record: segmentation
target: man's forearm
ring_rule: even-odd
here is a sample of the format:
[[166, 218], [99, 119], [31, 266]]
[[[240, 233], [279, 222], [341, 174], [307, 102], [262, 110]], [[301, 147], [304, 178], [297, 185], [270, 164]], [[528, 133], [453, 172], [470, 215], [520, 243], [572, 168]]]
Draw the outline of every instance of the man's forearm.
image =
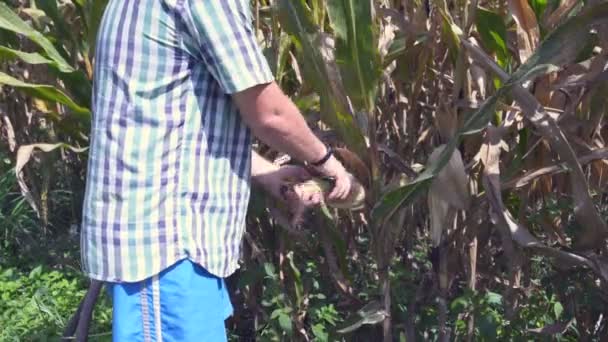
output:
[[235, 100], [246, 122], [252, 130], [256, 137], [273, 148], [284, 152], [301, 161], [315, 161], [320, 159], [326, 154], [326, 147], [311, 131], [298, 109], [288, 97], [283, 94], [277, 84], [272, 84], [256, 87], [250, 91], [235, 96]]

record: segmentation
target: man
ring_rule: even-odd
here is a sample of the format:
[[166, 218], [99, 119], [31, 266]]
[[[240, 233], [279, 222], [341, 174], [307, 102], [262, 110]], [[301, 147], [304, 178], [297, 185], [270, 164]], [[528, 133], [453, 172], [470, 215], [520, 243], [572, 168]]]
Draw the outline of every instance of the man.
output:
[[[101, 22], [97, 42], [93, 104], [93, 117], [87, 185], [83, 212], [82, 245], [83, 267], [88, 276], [107, 283], [113, 302], [113, 341], [226, 341], [224, 321], [233, 312], [223, 279], [233, 273], [237, 266], [250, 191], [250, 180], [256, 181], [277, 197], [281, 180], [288, 176], [303, 174], [303, 169], [293, 167], [280, 169], [251, 151], [251, 133], [270, 146], [310, 165], [320, 174], [336, 178], [329, 198], [344, 199], [349, 192], [350, 182], [346, 172], [327, 147], [313, 135], [295, 106], [279, 89], [256, 42], [248, 0], [110, 0]], [[294, 196], [291, 203], [310, 204], [320, 199]]]

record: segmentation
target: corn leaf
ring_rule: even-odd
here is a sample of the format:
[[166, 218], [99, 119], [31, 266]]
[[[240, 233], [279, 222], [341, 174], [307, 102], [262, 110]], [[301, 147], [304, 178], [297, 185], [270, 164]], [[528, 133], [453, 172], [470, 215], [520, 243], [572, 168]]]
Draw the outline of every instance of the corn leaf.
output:
[[[482, 8], [478, 8], [475, 18], [476, 22], [476, 26], [481, 38], [483, 45], [491, 52], [496, 53], [499, 61], [504, 62], [504, 61], [508, 55], [508, 51], [506, 43], [507, 30], [503, 20], [503, 17], [496, 13]], [[501, 65], [505, 65], [502, 62]]]
[[50, 85], [36, 84], [32, 84], [24, 82], [4, 73], [0, 72], [0, 85], [7, 85], [18, 89], [32, 96], [53, 102], [59, 103], [64, 105], [80, 116], [83, 119], [87, 119], [90, 115], [90, 111], [86, 108], [80, 106], [64, 93], [56, 88]]
[[384, 194], [376, 204], [372, 210], [372, 221], [378, 224], [387, 220], [402, 206], [413, 201], [419, 195], [425, 191], [439, 173], [449, 162], [456, 148], [462, 140], [463, 136], [476, 133], [485, 127], [495, 112], [496, 105], [500, 97], [507, 90], [501, 88], [498, 92], [486, 100], [482, 106], [475, 112], [467, 117], [463, 126], [455, 135], [445, 147], [439, 156], [430, 161], [424, 172], [419, 175], [416, 179], [406, 185]]
[[104, 12], [108, 2], [108, 0], [86, 0], [85, 12], [87, 16], [88, 35], [89, 53], [92, 56], [95, 52], [96, 42], [96, 38], [99, 26]]
[[371, 112], [374, 106], [377, 82], [381, 74], [380, 57], [378, 49], [376, 29], [372, 17], [372, 1], [340, 0], [331, 0], [327, 2], [330, 21], [335, 34], [336, 44], [336, 61], [343, 79], [346, 92], [357, 109]]
[[388, 49], [387, 53], [384, 57], [383, 62], [383, 66], [385, 67], [395, 60], [400, 56], [404, 54], [406, 50], [406, 39], [403, 35], [395, 38], [392, 42]]
[[19, 59], [26, 63], [31, 64], [49, 64], [56, 65], [56, 63], [50, 59], [47, 58], [39, 53], [30, 53], [17, 50], [9, 48], [4, 46], [0, 46], [0, 57], [4, 59]]
[[538, 23], [540, 21], [547, 7], [547, 0], [530, 0], [529, 2], [530, 6], [534, 12], [536, 17]]
[[304, 80], [312, 86], [315, 91], [319, 94], [321, 103], [321, 117], [324, 122], [336, 131], [350, 149], [360, 156], [365, 156], [367, 148], [361, 131], [355, 123], [353, 115], [350, 111], [343, 93], [343, 87], [341, 81], [335, 77], [337, 73], [332, 67], [333, 50], [328, 37], [322, 34], [314, 24], [311, 11], [307, 7], [305, 1], [301, 0], [290, 1], [284, 0], [279, 2], [279, 19], [286, 32], [291, 35], [301, 58], [298, 62], [302, 67]]
[[12, 10], [4, 3], [0, 3], [0, 28], [25, 36], [40, 46], [44, 50], [48, 57], [56, 63], [58, 68], [63, 72], [72, 72], [74, 70], [65, 60], [49, 40], [42, 34], [31, 27], [24, 21]]
[[[587, 44], [591, 26], [608, 20], [608, 2], [604, 2], [592, 7], [583, 13], [569, 19], [548, 35], [539, 47], [513, 75], [515, 80], [524, 78], [528, 79], [532, 78], [535, 73], [545, 74], [549, 69], [553, 70], [575, 60], [579, 53]], [[568, 41], [568, 45], [563, 43]], [[531, 74], [526, 76], [523, 74]]]
[[57, 6], [57, 0], [36, 0], [36, 5], [45, 12], [48, 17], [51, 18], [54, 24], [57, 31], [57, 36], [62, 37], [71, 41], [74, 41], [74, 37], [69, 27], [65, 21]]
[[532, 9], [527, 0], [508, 0], [508, 4], [513, 17], [517, 24], [517, 34], [519, 54], [522, 62], [526, 61], [538, 45], [540, 38], [540, 32], [534, 11]]
[[[519, 85], [518, 77], [530, 76], [533, 70], [538, 69], [538, 65], [533, 64], [545, 65], [564, 64], [572, 61], [578, 53], [570, 45], [562, 46], [560, 50], [556, 50], [556, 45], [561, 41], [582, 40], [587, 35], [591, 25], [608, 20], [608, 3], [601, 3], [591, 7], [583, 13], [570, 19], [554, 31], [542, 44], [535, 55], [530, 58], [517, 72], [513, 74], [507, 82], [507, 86], [516, 83], [512, 88], [514, 97], [520, 105], [524, 113], [540, 132], [570, 169], [570, 180], [571, 194], [575, 203], [574, 210], [575, 218], [579, 223], [583, 233], [575, 241], [575, 248], [584, 249], [598, 247], [608, 233], [608, 227], [594, 205], [588, 191], [588, 185], [581, 167], [577, 160], [575, 153], [559, 126], [549, 115], [542, 106], [529, 92]], [[488, 58], [469, 44], [464, 44], [472, 51], [472, 56], [492, 70], [503, 80], [507, 79], [508, 75]], [[584, 43], [571, 43], [580, 49]], [[557, 55], [551, 55], [547, 51], [554, 51]]]
[[64, 82], [66, 89], [70, 91], [74, 96], [78, 103], [85, 107], [90, 107], [91, 93], [92, 89], [90, 80], [86, 76], [81, 70], [74, 70], [71, 72], [62, 72], [56, 62], [38, 53], [30, 53], [8, 48], [0, 45], [0, 58], [9, 59], [19, 59], [26, 63], [36, 65], [44, 64], [48, 65], [51, 69], [50, 71], [56, 73], [59, 78]]
[[40, 212], [37, 203], [27, 185], [22, 170], [32, 157], [35, 148], [47, 153], [59, 148], [71, 149], [73, 152], [80, 153], [85, 152], [88, 148], [77, 148], [64, 143], [48, 144], [50, 143], [38, 143], [34, 144], [20, 146], [17, 152], [15, 167], [15, 171], [18, 183], [19, 186], [23, 195], [37, 215], [40, 217]]
[[576, 0], [566, 0], [561, 2], [558, 8], [550, 14], [545, 21], [545, 25], [549, 28], [551, 28], [558, 24], [564, 17], [578, 5], [582, 5], [580, 1]]

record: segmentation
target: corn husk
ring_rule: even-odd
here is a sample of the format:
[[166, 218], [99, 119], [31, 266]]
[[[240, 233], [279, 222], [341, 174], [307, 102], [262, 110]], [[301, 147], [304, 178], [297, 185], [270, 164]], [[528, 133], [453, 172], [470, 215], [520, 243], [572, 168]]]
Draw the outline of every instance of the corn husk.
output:
[[310, 194], [319, 192], [323, 194], [324, 196], [324, 203], [328, 206], [341, 209], [356, 210], [362, 209], [365, 205], [365, 201], [366, 193], [364, 188], [357, 180], [354, 176], [350, 175], [352, 183], [351, 190], [346, 199], [342, 200], [330, 200], [325, 197], [328, 195], [332, 188], [330, 182], [319, 178], [314, 178], [304, 182], [297, 184], [297, 187], [305, 193], [310, 193]]

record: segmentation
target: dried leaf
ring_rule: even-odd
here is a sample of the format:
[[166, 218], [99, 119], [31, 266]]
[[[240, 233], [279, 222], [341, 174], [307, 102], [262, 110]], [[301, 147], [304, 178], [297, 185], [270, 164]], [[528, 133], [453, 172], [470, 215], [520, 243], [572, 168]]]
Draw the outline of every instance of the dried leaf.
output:
[[554, 27], [564, 18], [564, 16], [568, 13], [573, 9], [574, 9], [576, 5], [581, 2], [578, 0], [563, 0], [557, 9], [551, 13], [549, 17], [545, 20], [545, 24], [548, 30]]
[[302, 78], [300, 68], [298, 63], [295, 57], [291, 51], [290, 50], [289, 55], [291, 66], [294, 71], [295, 76], [298, 83], [302, 84]]
[[38, 144], [24, 145], [19, 147], [17, 151], [15, 169], [17, 180], [23, 195], [40, 218], [40, 212], [35, 200], [25, 181], [22, 171], [25, 166], [31, 158], [34, 151], [36, 149], [42, 150], [44, 152], [49, 152], [59, 148], [66, 148], [78, 153], [84, 152], [88, 148], [78, 148], [62, 143], [51, 144], [43, 143]]
[[551, 336], [558, 334], [562, 334], [565, 333], [574, 321], [574, 319], [570, 319], [572, 320], [562, 322], [558, 322], [551, 324], [549, 324], [541, 328], [537, 328], [529, 329], [526, 331], [533, 333], [542, 335]]
[[509, 8], [517, 25], [518, 48], [521, 62], [524, 63], [532, 54], [539, 44], [540, 37], [540, 33], [535, 13], [529, 4], [527, 0], [509, 0], [508, 2]]
[[[427, 200], [430, 214], [430, 223], [431, 237], [434, 246], [438, 246], [441, 241], [443, 233], [446, 229], [448, 215], [450, 207], [463, 210], [469, 206], [470, 202], [470, 197], [468, 189], [468, 177], [465, 171], [461, 155], [459, 150], [454, 150], [447, 164], [437, 175], [433, 180], [430, 187]], [[431, 154], [429, 158], [429, 163], [434, 164], [438, 163], [440, 157], [445, 148], [445, 145], [440, 145]]]
[[358, 310], [355, 314], [347, 319], [337, 331], [338, 333], [345, 334], [354, 331], [360, 327], [365, 324], [373, 325], [381, 322], [390, 315], [385, 311], [381, 302], [374, 301], [367, 304], [362, 308]]
[[399, 29], [398, 26], [393, 23], [390, 17], [385, 19], [383, 25], [381, 25], [380, 32], [378, 40], [378, 48], [380, 52], [380, 55], [383, 59], [389, 51], [396, 36], [395, 32]]
[[590, 24], [608, 20], [608, 3], [601, 3], [592, 7], [584, 13], [566, 22], [553, 32], [544, 42], [532, 58], [515, 72], [511, 77], [482, 51], [463, 40], [463, 45], [469, 49], [473, 58], [497, 74], [500, 79], [512, 87], [512, 95], [520, 105], [525, 115], [536, 127], [542, 135], [550, 144], [552, 148], [566, 164], [570, 171], [569, 177], [572, 195], [574, 199], [574, 214], [582, 230], [575, 241], [575, 246], [579, 249], [589, 249], [603, 244], [604, 239], [608, 233], [608, 228], [605, 222], [596, 209], [588, 191], [588, 186], [585, 176], [573, 150], [555, 120], [535, 98], [525, 89], [517, 83], [513, 83], [511, 79], [517, 79], [523, 75], [530, 74], [538, 65], [550, 63], [564, 63], [573, 56], [572, 51], [559, 51], [558, 55], [547, 53], [559, 47], [559, 38], [566, 37], [576, 37], [586, 34]]
[[[467, 209], [470, 203], [470, 196], [468, 188], [469, 181], [465, 169], [460, 151], [456, 149], [452, 154], [446, 166], [440, 171], [432, 182], [432, 187], [437, 191], [436, 195], [440, 198], [445, 201], [453, 207], [462, 210]], [[436, 148], [431, 154], [428, 163], [433, 164], [438, 163], [440, 157], [446, 146], [442, 145]]]
[[358, 156], [353, 152], [346, 148], [338, 147], [334, 149], [337, 159], [339, 159], [347, 170], [354, 175], [357, 180], [366, 187], [369, 187], [371, 180], [370, 172], [368, 168], [359, 156]]
[[482, 99], [486, 98], [486, 92], [487, 76], [486, 72], [482, 68], [475, 64], [470, 66], [471, 77], [477, 88], [477, 93], [478, 91], [479, 96], [472, 96], [472, 100], [477, 98]]
[[432, 184], [429, 191], [427, 199], [429, 211], [430, 223], [430, 233], [432, 244], [435, 247], [439, 246], [441, 242], [444, 231], [447, 229], [446, 222], [450, 207], [448, 202], [441, 198], [442, 189], [439, 188], [436, 184]]
[[[562, 172], [567, 172], [568, 170], [564, 162], [558, 165], [548, 166], [536, 170], [530, 171], [523, 175], [502, 184], [502, 190], [522, 187], [528, 184], [537, 178], [546, 175], [551, 175]], [[578, 161], [581, 165], [589, 163], [596, 160], [608, 159], [608, 148], [595, 150], [589, 154], [579, 158]]]
[[560, 73], [558, 80], [552, 85], [552, 89], [568, 88], [583, 87], [581, 86], [591, 87], [595, 86], [604, 81], [608, 81], [608, 55], [598, 55], [598, 56], [580, 63], [568, 66], [564, 71]]
[[2, 123], [4, 124], [5, 130], [5, 134], [7, 142], [9, 147], [9, 151], [14, 152], [16, 147], [16, 141], [15, 132], [12, 124], [9, 117], [4, 113], [0, 112], [0, 116], [2, 117]]
[[538, 253], [557, 260], [561, 266], [568, 267], [582, 266], [589, 268], [606, 280], [608, 280], [608, 274], [604, 263], [573, 253], [564, 251], [546, 246], [535, 238], [526, 228], [516, 222], [504, 205], [499, 187], [499, 182], [500, 172], [498, 166], [498, 162], [500, 154], [500, 149], [497, 144], [501, 139], [504, 131], [491, 127], [486, 131], [487, 137], [483, 148], [484, 152], [481, 159], [484, 164], [484, 172], [483, 179], [487, 198], [490, 205], [493, 222], [499, 225], [503, 228], [507, 228], [513, 240], [521, 247], [530, 249]]

